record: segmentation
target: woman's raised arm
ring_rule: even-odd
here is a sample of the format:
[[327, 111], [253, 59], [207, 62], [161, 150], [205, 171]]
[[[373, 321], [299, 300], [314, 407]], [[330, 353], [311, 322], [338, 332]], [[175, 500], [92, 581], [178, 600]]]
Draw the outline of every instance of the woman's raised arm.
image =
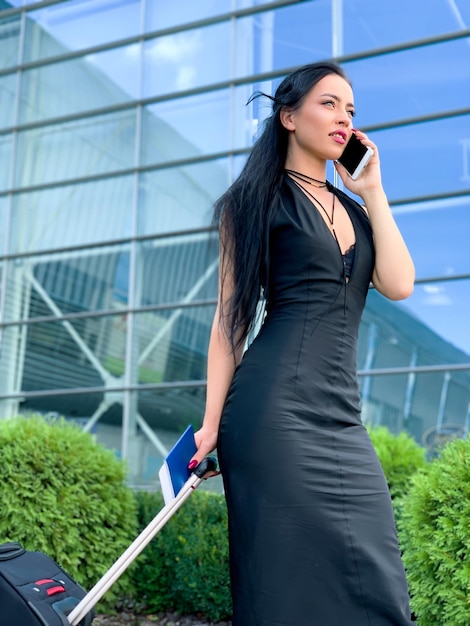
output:
[[369, 146], [374, 150], [374, 154], [364, 171], [357, 180], [353, 180], [348, 176], [344, 167], [340, 163], [335, 163], [335, 167], [344, 183], [348, 189], [362, 198], [372, 227], [375, 251], [375, 265], [372, 277], [373, 286], [382, 294], [392, 300], [400, 300], [408, 297], [413, 292], [415, 275], [414, 265], [406, 245], [393, 217], [387, 198], [382, 186], [379, 155], [377, 146], [367, 138], [364, 133], [354, 130], [357, 136], [365, 145]]

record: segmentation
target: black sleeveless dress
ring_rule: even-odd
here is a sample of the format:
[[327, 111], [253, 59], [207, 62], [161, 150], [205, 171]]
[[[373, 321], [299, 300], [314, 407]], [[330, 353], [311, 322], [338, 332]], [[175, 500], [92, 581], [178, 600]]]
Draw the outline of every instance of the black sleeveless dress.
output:
[[370, 225], [362, 208], [339, 190], [334, 190], [352, 220], [356, 240], [349, 282], [345, 277], [345, 259], [318, 210], [290, 178], [286, 176], [271, 225], [267, 313], [263, 326], [236, 371], [225, 404], [219, 432], [218, 451], [228, 506], [231, 579], [234, 608], [233, 626], [411, 626], [406, 579], [400, 557], [390, 497], [381, 467], [360, 417], [360, 403], [356, 374], [356, 349], [358, 330], [375, 259]]

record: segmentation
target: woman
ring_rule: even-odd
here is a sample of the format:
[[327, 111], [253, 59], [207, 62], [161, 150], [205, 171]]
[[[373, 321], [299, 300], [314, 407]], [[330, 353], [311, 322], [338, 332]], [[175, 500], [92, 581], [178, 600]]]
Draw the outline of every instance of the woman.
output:
[[[304, 66], [283, 80], [273, 99], [273, 111], [239, 178], [215, 205], [220, 221], [221, 260], [219, 300], [209, 344], [207, 400], [203, 425], [196, 435], [198, 450], [192, 466], [217, 446], [228, 506], [234, 626], [410, 626], [407, 586], [399, 552], [390, 498], [381, 467], [361, 421], [356, 369], [356, 346], [359, 324], [370, 282], [382, 295], [397, 301], [413, 292], [414, 266], [392, 216], [381, 182], [378, 148], [362, 132], [354, 131], [363, 143], [374, 149], [374, 155], [359, 179], [353, 181], [337, 161], [353, 131], [354, 100], [351, 86], [340, 67], [327, 63]], [[327, 160], [332, 160], [345, 186], [364, 201], [365, 209], [325, 180]], [[266, 297], [266, 316], [258, 335], [241, 359], [246, 338], [255, 323], [260, 289]]]

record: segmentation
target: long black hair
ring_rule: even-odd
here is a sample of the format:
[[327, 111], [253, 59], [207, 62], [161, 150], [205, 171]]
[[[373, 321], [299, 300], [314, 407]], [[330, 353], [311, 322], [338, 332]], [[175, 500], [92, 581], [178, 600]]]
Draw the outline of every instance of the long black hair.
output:
[[[319, 80], [330, 74], [336, 74], [347, 80], [345, 73], [338, 65], [328, 62], [321, 62], [303, 66], [288, 75], [279, 85], [274, 96], [267, 96], [272, 102], [272, 113], [265, 121], [263, 131], [254, 145], [241, 174], [231, 186], [215, 203], [214, 218], [219, 227], [221, 249], [220, 318], [233, 350], [243, 342], [256, 322], [256, 312], [262, 289], [268, 279], [269, 263], [268, 237], [270, 220], [275, 199], [281, 187], [287, 154], [288, 132], [280, 122], [280, 112], [283, 107], [293, 111], [300, 107], [304, 98]], [[229, 274], [234, 283], [230, 285], [230, 297], [225, 297], [226, 280]], [[257, 92], [248, 102], [259, 96], [267, 95]]]

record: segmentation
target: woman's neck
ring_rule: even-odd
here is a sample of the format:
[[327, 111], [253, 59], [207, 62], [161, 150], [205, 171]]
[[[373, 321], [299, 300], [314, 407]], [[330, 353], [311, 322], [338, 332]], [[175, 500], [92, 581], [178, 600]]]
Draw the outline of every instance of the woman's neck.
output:
[[320, 161], [308, 159], [292, 158], [288, 156], [285, 163], [285, 169], [294, 171], [303, 174], [316, 180], [326, 181], [326, 163], [324, 160]]

